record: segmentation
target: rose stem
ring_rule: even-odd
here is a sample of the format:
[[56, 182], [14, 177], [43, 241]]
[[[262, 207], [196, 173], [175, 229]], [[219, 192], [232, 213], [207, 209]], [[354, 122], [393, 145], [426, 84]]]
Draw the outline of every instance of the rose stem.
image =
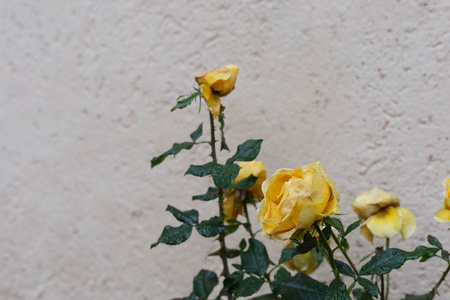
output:
[[[229, 271], [227, 259], [226, 254], [225, 235], [224, 231], [219, 233], [220, 251], [220, 257], [221, 257], [224, 269], [224, 276], [226, 279], [229, 275]], [[216, 149], [215, 144], [215, 137], [214, 118], [210, 111], [209, 114], [210, 118], [211, 138], [211, 151], [212, 149], [211, 155], [214, 163], [217, 163]], [[219, 205], [219, 215], [222, 222], [224, 221], [223, 204], [224, 199], [223, 196], [223, 191], [219, 187], [218, 191]], [[231, 300], [233, 297], [231, 292], [228, 292], [228, 299]]]
[[247, 204], [249, 197], [247, 194], [244, 200], [244, 211], [247, 222], [248, 223], [247, 230], [251, 236], [251, 238], [254, 238], [254, 234], [252, 230], [250, 221], [248, 211]]
[[334, 232], [331, 232], [331, 234], [338, 247], [345, 257], [349, 263], [353, 270], [357, 276], [358, 277], [359, 277], [359, 273], [357, 269], [352, 261], [348, 255], [346, 249], [341, 246], [336, 235], [335, 236]]
[[339, 272], [336, 266], [332, 251], [329, 245], [328, 244], [327, 240], [317, 223], [314, 223], [314, 227], [319, 234], [322, 239], [323, 242], [322, 243], [323, 245], [326, 249], [328, 253], [330, 264], [333, 270], [334, 276], [335, 274], [336, 279], [339, 279]]
[[[388, 300], [390, 284], [390, 274], [389, 272], [386, 276], [386, 287], [385, 300]], [[389, 247], [390, 239], [388, 238], [386, 238], [386, 246], [385, 251], [390, 248]]]
[[434, 298], [434, 297], [437, 293], [437, 291], [441, 283], [442, 283], [449, 272], [450, 270], [450, 262], [447, 268], [443, 274], [440, 279], [433, 288], [432, 290], [429, 294], [427, 298], [427, 300], [430, 300]]

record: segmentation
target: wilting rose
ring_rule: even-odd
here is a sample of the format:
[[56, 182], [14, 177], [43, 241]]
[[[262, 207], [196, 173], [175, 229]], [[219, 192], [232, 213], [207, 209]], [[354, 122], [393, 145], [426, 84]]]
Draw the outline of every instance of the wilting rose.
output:
[[369, 241], [373, 242], [373, 236], [381, 238], [390, 238], [400, 233], [404, 240], [414, 233], [416, 228], [416, 219], [414, 213], [408, 209], [400, 207], [400, 199], [395, 195], [377, 188], [374, 188], [369, 191], [364, 192], [355, 199], [352, 204], [352, 208], [362, 222], [361, 229], [361, 234]]
[[316, 162], [307, 166], [296, 169], [280, 169], [273, 174], [270, 178], [263, 182], [262, 187], [264, 197], [257, 210], [256, 216], [261, 227], [263, 236], [279, 241], [287, 240], [298, 230], [306, 230], [310, 228], [316, 220], [320, 220], [330, 215], [338, 213], [339, 209], [338, 203], [340, 198], [339, 191], [335, 189], [334, 182], [331, 183], [325, 169], [320, 162]]
[[[310, 274], [314, 272], [320, 264], [322, 260], [318, 253], [316, 249], [314, 249], [306, 253], [295, 255], [293, 258], [285, 262], [284, 265], [290, 269], [301, 273]], [[285, 248], [292, 248], [297, 245], [288, 239], [285, 243]]]
[[437, 211], [434, 215], [434, 219], [439, 222], [441, 223], [450, 221], [450, 178], [447, 178], [447, 179], [443, 181], [443, 183], [445, 190], [443, 193], [444, 197], [444, 205], [443, 203], [444, 208]]
[[211, 70], [195, 78], [196, 82], [200, 85], [202, 96], [205, 100], [211, 113], [218, 119], [221, 108], [221, 102], [220, 97], [223, 97], [227, 95], [234, 89], [237, 75], [239, 70], [238, 66], [232, 65], [227, 65], [227, 66]]

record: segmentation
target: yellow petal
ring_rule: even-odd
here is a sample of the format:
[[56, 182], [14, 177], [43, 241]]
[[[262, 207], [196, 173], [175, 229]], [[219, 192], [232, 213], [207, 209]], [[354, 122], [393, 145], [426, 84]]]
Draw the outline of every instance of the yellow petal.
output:
[[361, 225], [360, 231], [362, 236], [367, 240], [370, 242], [373, 242], [373, 235], [367, 227], [367, 225], [363, 224], [365, 225]]
[[444, 201], [444, 209], [449, 210], [450, 210], [450, 178], [447, 178], [447, 179], [443, 181], [443, 183], [445, 190], [443, 193], [445, 198]]
[[328, 182], [326, 173], [325, 169], [321, 166], [319, 166], [314, 173], [311, 186], [311, 198], [316, 207], [318, 212], [320, 213], [324, 210], [330, 199], [331, 194], [331, 190]]
[[384, 207], [390, 206], [394, 206], [396, 207], [400, 205], [400, 199], [395, 195], [391, 193], [382, 190], [378, 188], [374, 188], [361, 194], [352, 202], [352, 207], [354, 211], [358, 216], [358, 217], [364, 221], [370, 217], [375, 214]]
[[415, 214], [410, 210], [409, 209], [401, 207], [397, 209], [401, 212], [402, 216], [402, 220], [401, 233], [403, 240], [404, 240], [409, 237], [415, 232], [417, 224]]
[[442, 209], [441, 209], [434, 214], [434, 218], [437, 222], [441, 223], [448, 222], [450, 221], [450, 210]]
[[265, 196], [263, 196], [262, 187], [261, 189], [262, 184], [266, 179], [266, 171], [264, 167], [263, 162], [258, 162], [254, 160], [247, 162], [239, 162], [239, 165], [241, 168], [238, 175], [233, 183], [235, 184], [244, 179], [252, 175], [258, 178], [254, 185], [247, 190], [252, 193], [254, 198], [260, 200]]
[[213, 115], [216, 119], [219, 117], [221, 105], [220, 98], [217, 94], [212, 91], [210, 87], [206, 84], [202, 84], [201, 86], [201, 90], [202, 96], [205, 100], [208, 106], [209, 110]]
[[397, 207], [389, 206], [382, 209], [374, 215], [368, 219], [366, 224], [368, 229], [370, 230], [372, 234], [380, 238], [390, 238], [400, 233], [401, 228], [402, 224], [402, 215], [400, 211]]
[[225, 96], [229, 94], [233, 90], [235, 86], [236, 79], [239, 69], [236, 65], [228, 65], [227, 66], [211, 70], [195, 78], [198, 84], [206, 84], [211, 87], [212, 90], [220, 96]]

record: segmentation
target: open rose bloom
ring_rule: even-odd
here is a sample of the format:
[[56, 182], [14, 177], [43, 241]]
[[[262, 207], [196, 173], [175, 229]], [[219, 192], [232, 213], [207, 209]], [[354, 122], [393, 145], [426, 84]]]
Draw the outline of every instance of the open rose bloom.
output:
[[361, 229], [361, 233], [368, 241], [372, 242], [374, 236], [381, 238], [390, 238], [400, 233], [404, 240], [414, 233], [416, 228], [416, 219], [414, 213], [408, 209], [400, 207], [400, 199], [395, 195], [377, 188], [371, 190], [363, 193], [356, 198], [352, 204], [352, 208], [362, 222]]
[[434, 219], [439, 222], [441, 223], [446, 222], [450, 222], [450, 178], [447, 178], [443, 183], [445, 190], [443, 193], [444, 197], [444, 205], [443, 203], [444, 208], [437, 211], [434, 215]]
[[310, 228], [316, 220], [320, 220], [330, 215], [338, 213], [339, 209], [338, 204], [340, 197], [339, 191], [335, 189], [334, 183], [331, 183], [325, 169], [319, 161], [314, 163], [297, 169], [278, 169], [270, 178], [263, 182], [262, 187], [264, 197], [257, 210], [256, 216], [261, 227], [263, 236], [279, 241], [287, 240], [298, 230], [306, 230]]

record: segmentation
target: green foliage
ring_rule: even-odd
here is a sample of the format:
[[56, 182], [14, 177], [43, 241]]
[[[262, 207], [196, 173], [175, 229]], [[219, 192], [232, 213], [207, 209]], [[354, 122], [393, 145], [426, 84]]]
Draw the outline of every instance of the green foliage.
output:
[[351, 277], [356, 278], [356, 276], [354, 272], [350, 266], [342, 261], [338, 260], [335, 260], [336, 266], [339, 272], [344, 275]]
[[209, 187], [206, 193], [201, 195], [196, 195], [192, 197], [192, 200], [211, 201], [210, 200], [216, 199], [218, 196], [218, 189], [213, 187]]
[[363, 290], [361, 289], [354, 289], [352, 292], [352, 294], [355, 300], [372, 300], [374, 299]]
[[210, 162], [203, 165], [191, 165], [184, 175], [190, 174], [199, 177], [203, 177], [209, 175], [213, 175], [213, 180], [217, 187], [222, 189], [231, 187], [234, 180], [237, 176], [239, 172], [240, 168], [237, 164], [227, 165], [222, 165], [214, 162]]
[[261, 287], [264, 283], [264, 279], [262, 278], [258, 278], [251, 276], [246, 278], [240, 283], [238, 287], [235, 291], [235, 296], [234, 300], [240, 297], [246, 297], [250, 296], [259, 291]]
[[218, 279], [217, 275], [213, 272], [208, 270], [201, 270], [194, 279], [193, 281], [194, 293], [199, 299], [207, 299], [210, 294], [214, 288], [218, 283]]
[[361, 220], [359, 220], [349, 225], [345, 232], [343, 236], [347, 236], [350, 233], [356, 229], [361, 225]]
[[314, 237], [308, 232], [306, 232], [303, 238], [302, 242], [297, 245], [292, 253], [292, 256], [299, 254], [303, 254], [308, 252], [314, 248], [318, 246], [318, 243], [315, 237]]
[[225, 293], [230, 291], [230, 292], [234, 290], [241, 283], [244, 276], [244, 272], [238, 271], [231, 274], [225, 279], [224, 278], [223, 286], [223, 290]]
[[320, 282], [313, 279], [307, 275], [302, 273], [297, 273], [294, 277], [289, 277], [275, 278], [270, 284], [272, 290], [276, 295], [281, 295], [283, 300], [322, 300], [324, 296], [327, 289], [326, 285]]
[[251, 161], [255, 159], [258, 155], [260, 151], [261, 144], [263, 140], [260, 139], [258, 140], [251, 139], [238, 146], [237, 151], [232, 157], [227, 160], [226, 164], [229, 165], [233, 164], [236, 161]]
[[196, 142], [201, 136], [203, 132], [203, 123], [201, 123], [195, 131], [190, 134], [190, 136], [193, 142]]
[[340, 234], [344, 234], [344, 227], [342, 223], [339, 219], [331, 217], [327, 217], [323, 219], [324, 223], [329, 225], [337, 229]]
[[445, 261], [450, 262], [449, 259], [449, 252], [445, 250], [442, 250], [441, 255], [442, 253], [442, 257]]
[[192, 102], [198, 98], [201, 100], [201, 93], [199, 88], [194, 88], [194, 92], [193, 92], [189, 95], [185, 95], [178, 97], [177, 102], [177, 104], [170, 110], [173, 111], [177, 109], [182, 109], [186, 107], [192, 103]]
[[428, 242], [432, 245], [440, 249], [441, 250], [443, 250], [442, 244], [440, 242], [437, 238], [431, 235], [428, 235], [427, 238]]
[[173, 227], [168, 225], [164, 227], [163, 231], [157, 242], [152, 244], [151, 248], [157, 247], [156, 246], [161, 243], [169, 245], [177, 245], [182, 243], [187, 240], [190, 236], [192, 232], [192, 226], [191, 226], [187, 224], [183, 224], [179, 227]]
[[367, 279], [361, 277], [357, 279], [357, 281], [364, 289], [367, 294], [371, 296], [376, 298], [378, 295], [378, 290], [377, 285], [376, 285], [371, 281]]
[[276, 274], [275, 275], [275, 279], [283, 279], [290, 278], [291, 276], [290, 272], [288, 271], [283, 267], [279, 267], [279, 268]]
[[249, 247], [246, 251], [241, 253], [241, 264], [244, 269], [248, 272], [259, 276], [263, 276], [267, 270], [270, 262], [266, 249], [263, 243], [253, 238], [249, 238]]
[[217, 235], [224, 230], [225, 230], [225, 227], [221, 220], [219, 216], [215, 216], [207, 220], [203, 221], [195, 226], [199, 234], [205, 237], [212, 237]]
[[244, 191], [247, 190], [255, 184], [258, 178], [258, 177], [255, 176], [251, 174], [249, 177], [243, 179], [234, 185], [233, 188], [235, 190], [240, 190]]
[[289, 260], [293, 257], [293, 253], [295, 249], [294, 247], [292, 248], [283, 248], [281, 256], [278, 262], [278, 264], [281, 264]]
[[197, 223], [199, 215], [197, 210], [194, 209], [186, 211], [183, 212], [170, 205], [168, 205], [166, 210], [172, 213], [175, 218], [181, 222], [182, 222], [189, 225], [193, 225]]
[[227, 145], [224, 133], [225, 122], [224, 117], [225, 119], [223, 112], [220, 112], [219, 117], [220, 128], [221, 136], [221, 144], [220, 151], [225, 150], [229, 151], [228, 145]]
[[341, 279], [335, 278], [331, 283], [325, 295], [324, 300], [351, 300], [347, 292], [347, 289], [345, 283], [340, 280]]

